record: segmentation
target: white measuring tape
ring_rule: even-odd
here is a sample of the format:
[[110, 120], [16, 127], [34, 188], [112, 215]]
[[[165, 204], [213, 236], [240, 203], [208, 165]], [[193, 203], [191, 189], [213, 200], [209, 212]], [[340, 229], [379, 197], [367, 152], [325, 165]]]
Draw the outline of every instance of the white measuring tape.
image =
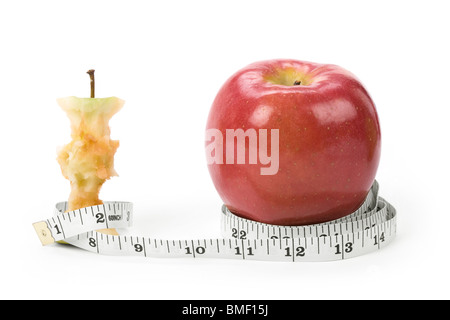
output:
[[166, 240], [126, 235], [109, 235], [94, 231], [107, 228], [126, 228], [132, 226], [132, 202], [106, 202], [102, 205], [92, 206], [66, 213], [67, 201], [56, 204], [54, 216], [44, 221], [34, 223], [33, 225], [43, 245], [51, 244], [57, 241], [63, 241], [80, 248], [96, 253], [110, 255], [128, 255], [150, 257], [228, 258], [235, 259], [283, 261], [299, 262], [304, 261], [325, 261], [346, 259], [381, 249], [394, 239], [396, 232], [396, 211], [394, 207], [378, 195], [379, 184], [375, 181], [364, 203], [357, 211], [340, 219], [324, 223], [302, 226], [285, 226], [271, 225], [253, 221], [236, 216], [223, 205], [222, 210], [222, 239], [184, 240]]

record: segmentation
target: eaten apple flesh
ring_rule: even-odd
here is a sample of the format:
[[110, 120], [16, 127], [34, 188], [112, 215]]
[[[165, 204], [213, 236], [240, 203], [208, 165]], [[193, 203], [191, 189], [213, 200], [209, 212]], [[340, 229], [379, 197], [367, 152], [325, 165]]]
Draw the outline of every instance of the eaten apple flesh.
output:
[[114, 155], [119, 145], [119, 141], [110, 139], [110, 129], [108, 123], [111, 117], [122, 108], [124, 101], [116, 97], [104, 98], [89, 98], [68, 97], [57, 99], [58, 103], [67, 114], [71, 122], [71, 133], [72, 141], [59, 150], [57, 159], [64, 177], [70, 181], [71, 187], [71, 192], [68, 203], [68, 212], [86, 207], [103, 204], [99, 197], [99, 193], [104, 182], [117, 174], [114, 168]]
[[[212, 105], [205, 129], [218, 129], [225, 134], [227, 129], [275, 129], [279, 129], [279, 168], [275, 174], [262, 175], [260, 169], [262, 165], [251, 163], [215, 163], [207, 165], [216, 190], [229, 210], [239, 216], [264, 223], [283, 225], [301, 225], [319, 223], [340, 218], [357, 210], [365, 199], [374, 181], [380, 158], [381, 140], [379, 120], [374, 103], [361, 82], [350, 72], [338, 66], [294, 60], [268, 60], [254, 63], [240, 70], [230, 77], [220, 89]], [[246, 143], [246, 160], [256, 146]], [[268, 151], [272, 142], [268, 138]]]

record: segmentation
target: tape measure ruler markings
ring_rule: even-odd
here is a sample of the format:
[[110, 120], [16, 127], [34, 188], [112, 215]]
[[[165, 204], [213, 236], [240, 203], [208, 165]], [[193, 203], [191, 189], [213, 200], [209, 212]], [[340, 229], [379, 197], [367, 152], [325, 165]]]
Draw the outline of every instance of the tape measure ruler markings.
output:
[[223, 205], [221, 219], [222, 238], [214, 239], [180, 240], [164, 240], [138, 236], [122, 235], [117, 236], [100, 233], [94, 230], [113, 228], [131, 228], [133, 204], [128, 202], [106, 202], [102, 205], [94, 206], [65, 213], [67, 206], [66, 202], [58, 203], [55, 208], [55, 214], [52, 218], [32, 224], [44, 246], [60, 240], [91, 252], [109, 255], [133, 255], [149, 257], [227, 258], [248, 260], [297, 261], [324, 261], [346, 259], [381, 249], [396, 236], [396, 212], [394, 207], [378, 195], [378, 183], [375, 182], [364, 203], [357, 211], [340, 219], [320, 224], [304, 226], [283, 226], [271, 225], [249, 220], [236, 216]]

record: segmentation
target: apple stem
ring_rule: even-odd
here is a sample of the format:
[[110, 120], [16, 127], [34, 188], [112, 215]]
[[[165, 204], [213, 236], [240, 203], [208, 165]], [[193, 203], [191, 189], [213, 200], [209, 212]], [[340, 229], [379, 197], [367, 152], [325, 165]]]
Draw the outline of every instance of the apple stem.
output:
[[301, 81], [297, 80], [294, 82], [294, 85], [301, 85]]
[[91, 94], [90, 96], [91, 98], [95, 98], [95, 83], [94, 74], [95, 70], [91, 69], [87, 71], [88, 75], [89, 73], [90, 79]]

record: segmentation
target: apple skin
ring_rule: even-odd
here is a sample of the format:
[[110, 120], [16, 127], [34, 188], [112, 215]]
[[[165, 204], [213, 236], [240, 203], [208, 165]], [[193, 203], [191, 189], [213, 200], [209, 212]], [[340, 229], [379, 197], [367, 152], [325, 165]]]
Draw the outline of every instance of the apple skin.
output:
[[[239, 216], [259, 222], [278, 225], [302, 225], [320, 223], [340, 218], [357, 210], [364, 201], [374, 181], [380, 158], [381, 138], [379, 121], [375, 106], [370, 96], [359, 80], [350, 72], [335, 65], [283, 59], [256, 62], [238, 71], [224, 83], [213, 102], [205, 129], [218, 129], [225, 135], [225, 129], [247, 128], [262, 129], [279, 129], [279, 169], [275, 175], [261, 175], [260, 169], [262, 165], [246, 164], [208, 164], [209, 172], [217, 192], [230, 211]], [[252, 146], [246, 145], [247, 157]], [[302, 81], [301, 85], [293, 85], [297, 81]]]

